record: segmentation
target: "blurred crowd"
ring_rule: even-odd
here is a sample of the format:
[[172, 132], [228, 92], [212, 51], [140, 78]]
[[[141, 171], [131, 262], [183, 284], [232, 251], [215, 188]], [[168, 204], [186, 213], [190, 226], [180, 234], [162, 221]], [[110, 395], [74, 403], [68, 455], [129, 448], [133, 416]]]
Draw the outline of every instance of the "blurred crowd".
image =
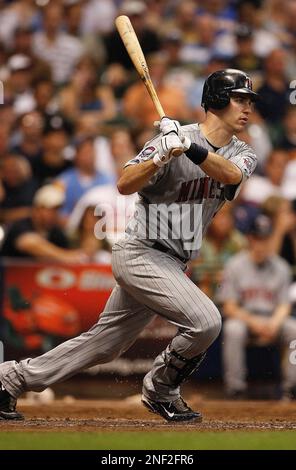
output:
[[[279, 255], [286, 260], [296, 281], [296, 0], [0, 0], [0, 243], [2, 255], [79, 263], [89, 261], [110, 262], [110, 251], [116, 235], [124, 231], [125, 219], [135, 198], [120, 196], [115, 186], [124, 163], [136, 154], [155, 133], [153, 123], [158, 117], [150, 98], [134, 69], [115, 28], [114, 20], [120, 13], [129, 16], [138, 36], [149, 65], [152, 79], [166, 114], [184, 124], [204, 120], [204, 111], [200, 104], [204, 80], [213, 71], [227, 67], [238, 68], [248, 72], [261, 99], [257, 104], [246, 129], [239, 137], [253, 147], [258, 157], [258, 167], [236, 201], [226, 205], [214, 219], [203, 245], [200, 258], [191, 264], [191, 278], [217, 303], [227, 303], [227, 296], [219, 299], [218, 288], [223, 282], [224, 266], [244, 249], [251, 249], [250, 235], [254, 220], [262, 213], [272, 222], [272, 230], [268, 235], [268, 257]], [[105, 237], [100, 235], [107, 229], [103, 223], [98, 225], [104, 214], [103, 208], [111, 204], [117, 217], [116, 223]], [[240, 377], [240, 392], [243, 383]]]
[[[257, 153], [259, 161], [256, 173], [246, 185], [229, 218], [233, 218], [233, 227], [238, 231], [231, 246], [243, 243], [243, 234], [256, 211], [265, 203], [276, 223], [277, 239], [275, 243], [278, 252], [287, 248], [288, 238], [293, 245], [296, 157], [296, 2], [292, 0], [198, 0], [122, 0], [20, 0], [0, 2], [0, 74], [2, 98], [0, 109], [0, 232], [3, 254], [7, 256], [30, 256], [53, 259], [60, 258], [75, 261], [100, 258], [100, 250], [110, 253], [114, 232], [103, 241], [91, 241], [91, 233], [100, 216], [94, 214], [92, 209], [103, 200], [114, 203], [117, 198], [116, 181], [124, 163], [138, 152], [154, 134], [153, 122], [158, 117], [150, 98], [138, 77], [115, 28], [114, 19], [121, 13], [129, 16], [138, 36], [150, 68], [152, 79], [167, 115], [186, 123], [204, 120], [204, 112], [199, 103], [205, 77], [214, 70], [227, 67], [240, 68], [248, 72], [252, 78], [254, 87], [262, 96], [244, 134], [239, 137], [251, 144]], [[36, 196], [39, 189], [49, 184], [64, 195], [43, 197], [41, 207]], [[25, 235], [29, 229], [49, 243], [47, 251], [40, 250]], [[222, 244], [214, 224], [203, 249], [211, 259], [210, 243]], [[124, 230], [124, 213], [113, 232]], [[294, 264], [294, 251], [285, 250], [290, 262]], [[51, 233], [57, 229], [64, 236], [55, 238]]]

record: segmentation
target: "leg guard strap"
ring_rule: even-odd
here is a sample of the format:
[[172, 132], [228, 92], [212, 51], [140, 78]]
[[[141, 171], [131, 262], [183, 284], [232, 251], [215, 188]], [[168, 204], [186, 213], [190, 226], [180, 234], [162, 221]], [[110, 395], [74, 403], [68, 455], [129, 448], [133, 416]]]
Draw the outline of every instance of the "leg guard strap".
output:
[[180, 385], [183, 382], [196, 370], [198, 369], [206, 354], [206, 352], [201, 353], [193, 358], [187, 359], [180, 355], [174, 351], [170, 351], [169, 357], [166, 362], [167, 367], [174, 369], [176, 372], [176, 376], [175, 376], [173, 385], [176, 386]]

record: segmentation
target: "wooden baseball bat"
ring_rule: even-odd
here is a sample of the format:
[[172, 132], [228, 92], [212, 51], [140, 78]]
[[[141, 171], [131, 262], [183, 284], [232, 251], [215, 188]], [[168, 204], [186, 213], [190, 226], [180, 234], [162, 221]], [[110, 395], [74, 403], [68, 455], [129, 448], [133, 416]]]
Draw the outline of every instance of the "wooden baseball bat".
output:
[[[160, 117], [161, 118], [165, 116], [165, 113], [160, 102], [152, 81], [150, 75], [148, 67], [141, 47], [136, 34], [132, 25], [129, 18], [125, 15], [121, 15], [116, 18], [115, 23], [118, 31], [124, 44], [127, 51], [135, 67], [147, 90], [151, 98]], [[183, 149], [179, 148], [172, 151], [174, 156], [178, 156], [183, 153]]]

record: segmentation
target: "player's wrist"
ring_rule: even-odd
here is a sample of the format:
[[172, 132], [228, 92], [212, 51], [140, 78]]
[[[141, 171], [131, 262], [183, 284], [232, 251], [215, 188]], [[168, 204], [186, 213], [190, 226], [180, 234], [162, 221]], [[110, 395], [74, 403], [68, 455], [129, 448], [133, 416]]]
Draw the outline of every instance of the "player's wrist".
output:
[[202, 164], [206, 159], [208, 156], [209, 151], [205, 148], [195, 143], [191, 143], [190, 147], [186, 150], [184, 152], [188, 159], [189, 158], [194, 164], [198, 165]]
[[181, 138], [181, 139], [183, 146], [184, 153], [189, 149], [192, 143], [189, 137], [184, 135]]
[[157, 152], [153, 157], [153, 163], [159, 168], [163, 167], [168, 161], [168, 159], [166, 155], [159, 156], [161, 155]]

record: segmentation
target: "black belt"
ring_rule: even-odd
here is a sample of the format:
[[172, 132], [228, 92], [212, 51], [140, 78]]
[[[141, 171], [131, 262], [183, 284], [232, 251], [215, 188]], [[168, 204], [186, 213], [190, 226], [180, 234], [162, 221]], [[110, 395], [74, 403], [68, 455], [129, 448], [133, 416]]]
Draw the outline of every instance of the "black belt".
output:
[[181, 262], [185, 264], [188, 262], [188, 258], [183, 258], [177, 253], [170, 248], [169, 248], [158, 242], [155, 242], [151, 247], [159, 251], [169, 254], [174, 257], [178, 258]]

